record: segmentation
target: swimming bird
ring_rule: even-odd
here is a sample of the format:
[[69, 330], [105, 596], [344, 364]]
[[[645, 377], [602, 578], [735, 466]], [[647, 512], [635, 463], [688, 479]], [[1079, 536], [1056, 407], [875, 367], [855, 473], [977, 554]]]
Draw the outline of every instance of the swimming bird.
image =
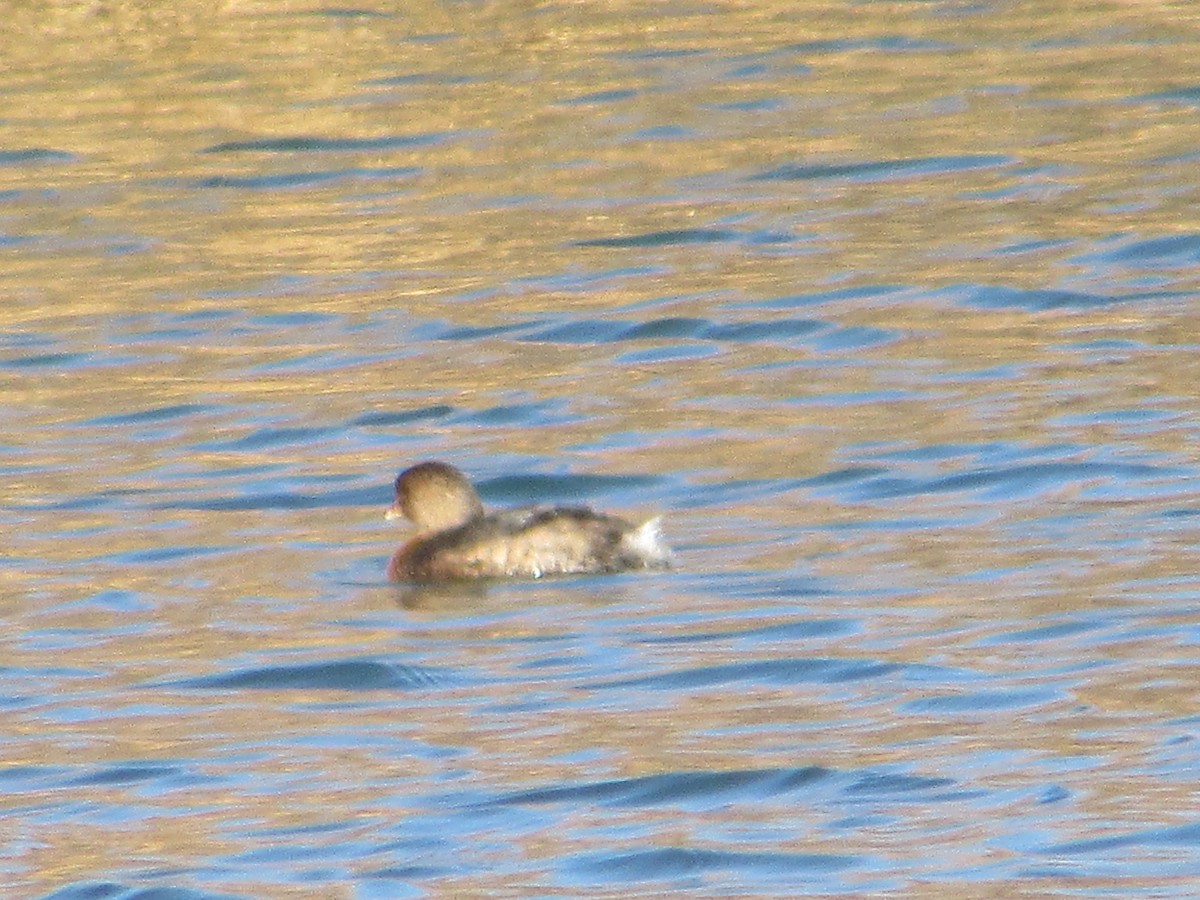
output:
[[661, 536], [661, 516], [637, 524], [581, 506], [530, 506], [486, 513], [477, 491], [461, 471], [446, 463], [431, 461], [417, 464], [400, 473], [395, 483], [395, 500], [386, 518], [406, 517], [419, 533], [396, 551], [386, 571], [392, 581], [439, 581], [488, 578], [536, 578], [558, 574], [602, 573], [645, 568], [668, 568], [672, 555]]

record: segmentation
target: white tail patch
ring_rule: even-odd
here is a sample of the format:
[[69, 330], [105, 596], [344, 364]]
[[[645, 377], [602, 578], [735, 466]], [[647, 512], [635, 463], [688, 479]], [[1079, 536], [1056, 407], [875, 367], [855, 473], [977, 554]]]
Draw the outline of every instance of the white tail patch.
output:
[[670, 548], [664, 542], [661, 529], [662, 517], [657, 516], [648, 520], [633, 530], [624, 534], [622, 538], [622, 547], [647, 567], [664, 567], [672, 565], [672, 554]]

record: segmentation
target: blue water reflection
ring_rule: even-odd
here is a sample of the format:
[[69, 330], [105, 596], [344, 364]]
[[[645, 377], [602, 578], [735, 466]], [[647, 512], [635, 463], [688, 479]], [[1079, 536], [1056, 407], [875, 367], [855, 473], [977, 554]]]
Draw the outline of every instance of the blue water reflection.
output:
[[[1074, 5], [602, 6], [220, 9], [183, 2], [163, 12], [116, 2], [100, 16], [14, 5], [0, 110], [11, 138], [0, 152], [0, 407], [3, 504], [0, 800], [9, 826], [0, 882], [12, 896], [76, 900], [211, 900], [235, 897], [987, 895], [1192, 897], [1200, 877], [1197, 824], [1197, 400], [1194, 24], [1179, 4], [1106, 9], [1106, 28], [1085, 28]], [[572, 502], [663, 519], [679, 565], [672, 571], [513, 583], [390, 585], [383, 566], [407, 532], [383, 520], [398, 469], [434, 457], [468, 470], [489, 506]]]

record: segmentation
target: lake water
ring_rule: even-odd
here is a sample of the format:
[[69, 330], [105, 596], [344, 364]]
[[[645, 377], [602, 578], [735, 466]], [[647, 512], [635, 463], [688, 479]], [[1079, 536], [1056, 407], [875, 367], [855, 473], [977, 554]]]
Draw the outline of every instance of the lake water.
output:
[[[0, 886], [5, 897], [63, 900], [476, 897], [1194, 897], [1200, 889], [1200, 197], [1200, 29], [1191, 3], [685, 2], [135, 4], [6, 4], [0, 96], [0, 465], [6, 486], [0, 566]], [[634, 515], [661, 512], [679, 561], [675, 571], [438, 589], [388, 585], [383, 566], [406, 532], [382, 519], [398, 469], [433, 457], [466, 469], [491, 505], [581, 501]]]

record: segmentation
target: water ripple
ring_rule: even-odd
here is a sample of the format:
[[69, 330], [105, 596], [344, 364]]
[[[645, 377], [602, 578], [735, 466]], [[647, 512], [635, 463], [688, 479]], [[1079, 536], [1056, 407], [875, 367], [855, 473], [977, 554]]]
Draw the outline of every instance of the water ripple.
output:
[[453, 136], [453, 132], [430, 132], [406, 135], [393, 135], [374, 138], [360, 138], [309, 136], [303, 135], [222, 142], [203, 149], [202, 153], [216, 154], [249, 152], [253, 153], [336, 152], [349, 152], [370, 153], [386, 150], [428, 146], [445, 142]]
[[992, 309], [1019, 308], [1034, 311], [1061, 309], [1086, 309], [1133, 301], [1134, 297], [1125, 296], [1113, 296], [1058, 290], [1032, 289], [1021, 289], [995, 285], [976, 285], [954, 293], [962, 292], [964, 305]]
[[264, 486], [248, 488], [245, 494], [237, 495], [222, 495], [206, 499], [174, 500], [146, 504], [147, 508], [165, 510], [207, 510], [212, 511], [289, 509], [293, 510], [339, 508], [381, 505], [389, 500], [387, 489], [381, 482], [380, 486], [311, 492], [275, 489]]
[[1191, 267], [1200, 262], [1200, 234], [1190, 233], [1137, 241], [1127, 243], [1116, 249], [1100, 254], [1099, 258], [1124, 265], [1157, 268]]
[[218, 412], [219, 408], [212, 405], [192, 403], [184, 403], [153, 407], [131, 412], [101, 416], [86, 420], [84, 424], [95, 426], [112, 426], [135, 425], [162, 422], [201, 414]]
[[78, 160], [77, 156], [69, 152], [46, 148], [35, 148], [0, 151], [0, 166], [14, 166], [29, 163], [44, 163], [48, 162], [57, 163], [74, 162]]
[[931, 175], [946, 175], [970, 170], [1010, 166], [1018, 162], [1015, 158], [1002, 155], [960, 155], [874, 161], [843, 164], [808, 164], [786, 165], [752, 176], [751, 180], [759, 181], [844, 179], [857, 182], [868, 183]]
[[252, 667], [196, 678], [163, 683], [158, 686], [198, 690], [321, 690], [346, 691], [407, 690], [437, 686], [446, 683], [450, 676], [442, 670], [364, 659], [326, 660], [305, 664]]
[[921, 698], [902, 705], [901, 709], [914, 713], [951, 715], [969, 713], [986, 713], [990, 711], [1013, 709], [1031, 710], [1064, 699], [1066, 695], [1062, 690], [1054, 688], [1034, 688], [1022, 690], [978, 690], [950, 695]]
[[1030, 497], [1074, 483], [1098, 480], [1119, 482], [1174, 478], [1186, 473], [1175, 467], [1128, 463], [1076, 462], [1056, 462], [1048, 461], [1000, 467], [983, 467], [956, 474], [929, 478], [903, 477], [889, 473], [873, 477], [862, 477], [852, 480], [859, 485], [853, 496], [864, 499], [878, 499], [944, 493], [979, 492], [988, 497]]
[[689, 668], [679, 668], [653, 675], [596, 683], [586, 686], [590, 690], [636, 687], [660, 690], [711, 688], [743, 681], [752, 681], [773, 684], [822, 683], [840, 683], [881, 677], [903, 670], [901, 665], [864, 660], [824, 658], [784, 658]]
[[806, 341], [815, 349], [827, 352], [865, 349], [898, 340], [899, 331], [869, 326], [839, 326], [816, 319], [784, 317], [753, 321], [726, 321], [696, 317], [667, 316], [640, 322], [620, 318], [598, 319], [571, 317], [564, 320], [544, 319], [479, 329], [448, 327], [437, 333], [438, 340], [473, 341], [485, 337], [509, 334], [521, 341], [587, 345], [629, 342], [659, 342], [672, 345], [664, 349], [670, 352], [690, 349], [685, 340], [734, 345], [769, 343], [788, 345]]
[[[1200, 873], [1197, 772], [1197, 395], [1196, 54], [1186, 4], [1117, 4], [1108, 29], [1026, 3], [660, 4], [472, 4], [343, 5], [170, 3], [115, 4], [5, 4], [8, 145], [0, 149], [1, 408], [0, 599], [0, 803], [7, 827], [0, 881], [13, 896], [77, 900], [215, 900], [222, 889], [247, 896], [823, 896], [1194, 895]], [[678, 570], [524, 583], [394, 587], [381, 574], [397, 533], [381, 519], [396, 470], [426, 457], [461, 463], [489, 504], [572, 502], [665, 512]]]
[[716, 805], [734, 800], [745, 801], [778, 796], [799, 789], [831, 775], [830, 771], [818, 766], [808, 766], [795, 769], [681, 772], [513, 792], [496, 797], [490, 803], [498, 805], [534, 805], [578, 802], [599, 803], [618, 807], [689, 803], [699, 803], [705, 806]]
[[716, 228], [693, 228], [649, 232], [636, 235], [590, 239], [574, 242], [574, 246], [609, 248], [642, 248], [702, 244], [741, 243], [748, 244], [779, 244], [792, 242], [795, 238], [786, 234], [764, 231], [743, 232]]
[[347, 179], [384, 180], [408, 179], [420, 174], [421, 170], [415, 167], [398, 166], [394, 167], [349, 167], [323, 171], [311, 171], [280, 173], [254, 176], [212, 176], [197, 180], [195, 186], [201, 188], [234, 188], [256, 190], [274, 190], [331, 183]]
[[429, 419], [443, 419], [455, 413], [455, 407], [443, 404], [438, 404], [393, 412], [372, 412], [360, 414], [349, 421], [349, 425], [353, 427], [393, 427], [399, 425], [405, 425]]
[[40, 900], [248, 900], [244, 896], [180, 887], [161, 887], [135, 888], [112, 882], [87, 881], [66, 886], [43, 896]]
[[124, 763], [101, 768], [68, 780], [64, 785], [77, 787], [127, 785], [149, 781], [174, 780], [185, 774], [187, 770], [181, 766], [176, 765]]
[[754, 873], [759, 878], [778, 879], [785, 876], [801, 879], [805, 876], [820, 872], [840, 871], [864, 863], [862, 858], [848, 855], [771, 852], [718, 851], [679, 847], [668, 847], [648, 850], [638, 850], [621, 853], [583, 853], [568, 861], [567, 865], [572, 874], [581, 879], [599, 878], [605, 881], [653, 881], [675, 879], [717, 871], [744, 871]]
[[1172, 827], [1130, 830], [1100, 838], [1066, 842], [1046, 846], [1036, 851], [1044, 855], [1061, 856], [1100, 854], [1106, 856], [1114, 850], [1141, 847], [1171, 847], [1200, 848], [1200, 821]]

